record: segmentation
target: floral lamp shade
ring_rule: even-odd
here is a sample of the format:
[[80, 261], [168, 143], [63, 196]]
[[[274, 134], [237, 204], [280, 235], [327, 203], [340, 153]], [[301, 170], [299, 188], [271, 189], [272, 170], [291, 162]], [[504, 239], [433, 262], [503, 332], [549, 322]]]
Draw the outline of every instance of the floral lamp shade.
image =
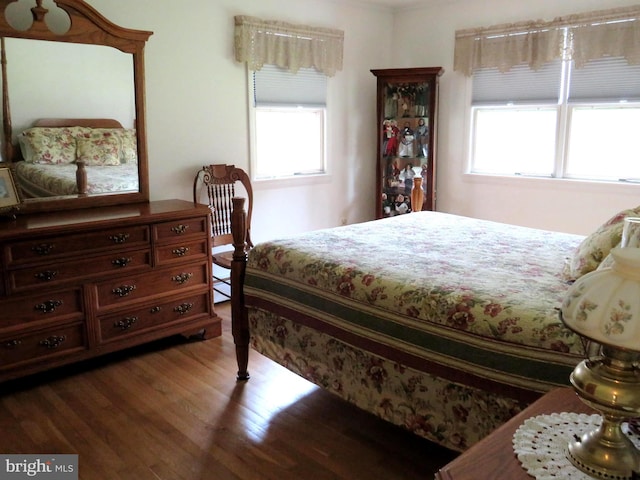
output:
[[613, 261], [610, 267], [594, 271], [579, 278], [570, 288], [562, 304], [562, 319], [566, 326], [580, 335], [602, 344], [634, 351], [640, 351], [640, 248], [622, 248], [618, 247], [611, 250]]

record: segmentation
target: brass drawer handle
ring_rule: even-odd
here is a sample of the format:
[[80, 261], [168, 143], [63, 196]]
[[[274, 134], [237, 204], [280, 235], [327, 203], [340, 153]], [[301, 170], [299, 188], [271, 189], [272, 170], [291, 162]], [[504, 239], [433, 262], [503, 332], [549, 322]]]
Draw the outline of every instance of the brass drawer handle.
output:
[[53, 335], [46, 339], [39, 342], [39, 345], [45, 347], [49, 349], [53, 349], [57, 348], [66, 340], [66, 336], [62, 335], [61, 336]]
[[184, 256], [188, 253], [190, 249], [188, 247], [184, 247], [184, 246], [172, 250], [172, 253], [177, 256], [180, 257]]
[[150, 313], [155, 314], [155, 313], [159, 313], [162, 309], [163, 308], [159, 306], [155, 306], [150, 309]]
[[130, 257], [123, 257], [116, 259], [112, 260], [112, 265], [123, 268], [127, 266], [131, 261], [132, 263], [132, 258]]
[[189, 227], [188, 225], [180, 224], [176, 226], [171, 228], [171, 231], [178, 235], [184, 234]]
[[136, 285], [122, 285], [122, 286], [112, 289], [112, 293], [120, 297], [124, 297], [129, 295], [130, 294], [136, 289]]
[[43, 243], [34, 246], [30, 249], [34, 252], [42, 256], [50, 254], [51, 252], [55, 247], [55, 245], [50, 243]]
[[44, 314], [51, 313], [55, 311], [59, 307], [64, 303], [60, 300], [48, 300], [40, 304], [36, 304], [34, 308], [35, 310], [39, 311]]
[[117, 244], [122, 244], [126, 242], [129, 239], [130, 235], [126, 233], [119, 233], [121, 234], [117, 234], [109, 236], [110, 240]]
[[172, 277], [172, 280], [181, 285], [187, 282], [192, 278], [193, 274], [194, 273], [182, 273]]
[[49, 270], [41, 272], [35, 274], [34, 277], [41, 281], [50, 281], [54, 279], [57, 275], [59, 273], [56, 271]]
[[4, 347], [8, 349], [14, 349], [21, 345], [22, 343], [22, 341], [18, 339], [14, 339], [9, 341], [4, 344]]
[[193, 305], [193, 303], [182, 303], [182, 304], [175, 307], [174, 308], [174, 312], [178, 313], [179, 315], [183, 315], [187, 313], [192, 309]]
[[138, 321], [138, 317], [134, 316], [130, 317], [126, 317], [122, 320], [114, 322], [114, 327], [118, 328], [123, 331], [129, 329]]

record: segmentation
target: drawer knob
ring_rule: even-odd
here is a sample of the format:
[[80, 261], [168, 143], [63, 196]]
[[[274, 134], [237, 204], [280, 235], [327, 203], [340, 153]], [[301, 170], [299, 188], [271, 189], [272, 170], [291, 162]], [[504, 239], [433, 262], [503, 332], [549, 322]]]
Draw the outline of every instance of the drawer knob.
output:
[[155, 306], [150, 309], [150, 313], [155, 314], [155, 313], [159, 313], [162, 309], [162, 307], [160, 306]]
[[126, 242], [129, 239], [130, 235], [126, 233], [119, 233], [121, 234], [117, 234], [109, 236], [110, 240], [117, 244], [122, 244]]
[[184, 246], [172, 250], [172, 253], [177, 256], [180, 257], [184, 256], [189, 252], [189, 248]]
[[193, 307], [193, 303], [182, 303], [182, 304], [175, 307], [174, 308], [174, 312], [178, 313], [179, 315], [183, 315], [190, 311]]
[[51, 313], [55, 311], [59, 307], [64, 303], [60, 300], [48, 300], [40, 304], [35, 305], [35, 310], [39, 311], [44, 314]]
[[41, 281], [50, 281], [54, 279], [57, 275], [59, 273], [56, 271], [49, 270], [41, 272], [35, 274], [34, 277]]
[[22, 343], [22, 341], [18, 339], [14, 339], [9, 341], [4, 344], [5, 348], [10, 349], [14, 349], [21, 345]]
[[180, 224], [171, 228], [171, 231], [178, 235], [184, 234], [187, 230], [189, 227], [188, 225]]
[[187, 282], [192, 278], [193, 274], [194, 273], [182, 273], [172, 277], [172, 280], [181, 285]]
[[130, 257], [123, 257], [116, 259], [112, 260], [112, 264], [117, 267], [126, 267], [131, 261], [132, 263], [132, 258]]
[[53, 249], [54, 249], [55, 245], [50, 243], [43, 243], [34, 246], [30, 249], [34, 252], [42, 256], [50, 254]]
[[49, 349], [53, 349], [57, 348], [66, 340], [66, 336], [62, 335], [58, 336], [57, 335], [53, 335], [45, 339], [40, 341], [38, 345], [45, 347]]
[[132, 317], [126, 317], [123, 319], [119, 321], [114, 322], [114, 327], [118, 328], [123, 331], [129, 329], [138, 321], [138, 317], [134, 316], [130, 316]]
[[136, 285], [122, 285], [122, 286], [114, 288], [112, 291], [113, 294], [122, 297], [128, 296], [130, 294], [136, 289]]

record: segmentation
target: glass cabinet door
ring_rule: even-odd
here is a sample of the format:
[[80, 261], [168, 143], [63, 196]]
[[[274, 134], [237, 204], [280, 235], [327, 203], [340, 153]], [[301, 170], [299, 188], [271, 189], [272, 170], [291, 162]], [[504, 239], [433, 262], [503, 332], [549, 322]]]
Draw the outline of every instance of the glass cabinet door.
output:
[[438, 78], [443, 72], [442, 67], [405, 69], [371, 70], [377, 78], [377, 113], [378, 125], [376, 217], [383, 218], [418, 211], [435, 209], [435, 171], [436, 125]]

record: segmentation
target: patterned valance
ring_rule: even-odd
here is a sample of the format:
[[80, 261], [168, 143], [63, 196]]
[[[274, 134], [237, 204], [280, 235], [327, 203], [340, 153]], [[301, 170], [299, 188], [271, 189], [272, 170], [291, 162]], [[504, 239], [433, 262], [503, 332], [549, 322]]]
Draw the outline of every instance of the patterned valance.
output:
[[240, 62], [246, 62], [251, 70], [260, 70], [264, 64], [271, 64], [287, 69], [293, 73], [297, 72], [301, 68], [314, 68], [328, 76], [334, 76], [336, 71], [342, 69], [344, 32], [339, 30], [296, 25], [279, 21], [267, 21], [248, 16], [235, 16], [235, 58]]
[[533, 69], [537, 69], [549, 61], [559, 58], [570, 58], [574, 60], [576, 68], [582, 67], [586, 62], [606, 56], [624, 57], [629, 64], [640, 64], [640, 6], [634, 6], [559, 17], [551, 21], [532, 21], [456, 31], [454, 69], [469, 77], [478, 68], [496, 68], [504, 72], [517, 65], [527, 64]]

